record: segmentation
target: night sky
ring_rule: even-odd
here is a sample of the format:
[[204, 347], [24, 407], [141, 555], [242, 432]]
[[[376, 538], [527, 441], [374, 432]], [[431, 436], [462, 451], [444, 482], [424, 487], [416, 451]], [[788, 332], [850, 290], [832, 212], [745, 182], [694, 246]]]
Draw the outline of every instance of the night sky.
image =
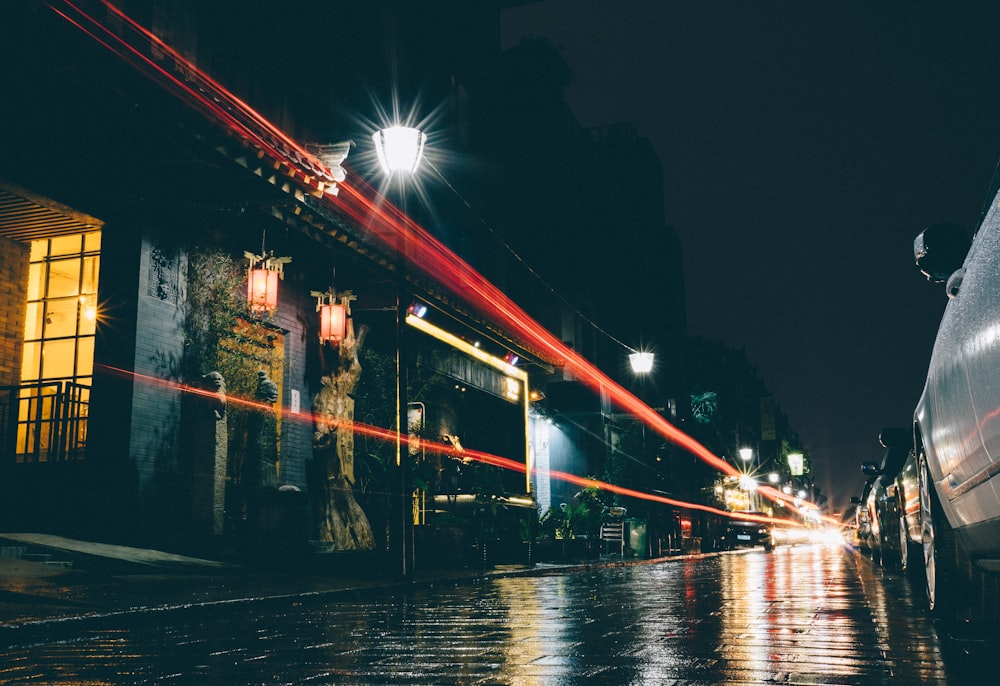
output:
[[876, 435], [883, 426], [908, 425], [921, 391], [937, 325], [947, 299], [942, 287], [927, 283], [913, 265], [912, 240], [926, 225], [944, 220], [976, 227], [1000, 152], [1000, 3], [677, 2], [662, 0], [545, 0], [504, 11], [503, 40], [510, 47], [523, 36], [546, 36], [560, 52], [574, 73], [566, 100], [584, 127], [629, 121], [656, 148], [664, 170], [666, 221], [674, 225], [683, 243], [689, 333], [743, 348], [812, 456], [815, 479], [835, 510], [845, 509], [864, 484], [859, 462], [882, 459]]

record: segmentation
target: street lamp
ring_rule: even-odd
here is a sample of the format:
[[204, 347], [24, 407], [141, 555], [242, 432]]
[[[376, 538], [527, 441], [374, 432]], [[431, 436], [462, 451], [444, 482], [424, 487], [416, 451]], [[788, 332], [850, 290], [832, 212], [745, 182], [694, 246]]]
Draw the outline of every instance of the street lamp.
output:
[[746, 464], [750, 463], [753, 459], [754, 454], [753, 449], [748, 447], [744, 447], [739, 449], [739, 454], [744, 463]]
[[637, 351], [629, 354], [629, 359], [631, 367], [634, 373], [641, 374], [649, 373], [652, 369], [654, 361], [654, 354], [650, 352], [643, 352]]
[[[397, 526], [401, 526], [400, 534], [401, 572], [403, 579], [411, 579], [414, 570], [415, 556], [413, 541], [412, 476], [409, 461], [409, 450], [403, 446], [404, 423], [408, 434], [408, 376], [405, 337], [405, 323], [409, 301], [407, 294], [405, 269], [407, 256], [405, 231], [401, 238], [401, 246], [398, 270], [397, 305], [396, 309], [397, 361], [396, 450], [396, 463], [399, 471], [400, 509]], [[389, 176], [399, 173], [411, 175], [416, 172], [422, 158], [427, 135], [417, 129], [409, 127], [394, 126], [374, 132], [373, 140], [382, 169]]]
[[399, 126], [394, 126], [376, 131], [373, 135], [373, 139], [380, 164], [384, 172], [390, 175], [396, 172], [403, 172], [411, 174], [416, 172], [422, 158], [424, 146], [427, 138], [426, 134], [416, 128]]

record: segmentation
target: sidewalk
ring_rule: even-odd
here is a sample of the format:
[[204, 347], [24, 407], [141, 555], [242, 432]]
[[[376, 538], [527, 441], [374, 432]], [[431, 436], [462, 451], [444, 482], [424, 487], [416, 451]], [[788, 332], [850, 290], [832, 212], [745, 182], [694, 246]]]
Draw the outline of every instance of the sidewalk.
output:
[[[379, 576], [342, 569], [330, 574], [311, 571], [254, 568], [151, 550], [89, 542], [42, 534], [0, 534], [0, 546], [45, 550], [54, 556], [49, 561], [34, 561], [0, 556], [0, 631], [28, 624], [155, 609], [159, 610], [217, 603], [246, 602], [285, 597], [319, 596], [397, 587], [407, 583], [395, 576]], [[436, 569], [416, 572], [410, 584], [452, 583], [505, 576], [563, 573], [587, 568], [647, 564], [705, 556], [700, 554], [653, 559], [606, 557], [581, 563], [496, 566], [488, 569]], [[72, 559], [72, 566], [62, 566], [60, 558]]]

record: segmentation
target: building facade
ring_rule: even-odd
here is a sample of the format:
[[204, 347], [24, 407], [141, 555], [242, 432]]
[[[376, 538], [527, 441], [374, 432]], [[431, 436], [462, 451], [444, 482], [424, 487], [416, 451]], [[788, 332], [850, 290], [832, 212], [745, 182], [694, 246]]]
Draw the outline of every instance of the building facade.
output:
[[[555, 220], [540, 208], [549, 189], [539, 182], [515, 199], [514, 157], [523, 128], [498, 129], [498, 93], [490, 75], [508, 68], [498, 52], [498, 14], [504, 3], [348, 3], [330, 7], [295, 1], [276, 10], [246, 12], [241, 3], [137, 0], [123, 3], [16, 0], [2, 29], [0, 68], [8, 82], [0, 109], [0, 323], [0, 414], [3, 503], [0, 528], [42, 530], [193, 551], [254, 548], [261, 539], [317, 540], [330, 516], [328, 482], [336, 477], [366, 517], [369, 539], [350, 504], [335, 514], [349, 539], [327, 542], [337, 549], [384, 549], [409, 533], [393, 530], [401, 522], [476, 521], [477, 508], [531, 511], [566, 500], [578, 488], [545, 482], [543, 496], [531, 461], [542, 454], [556, 470], [600, 477], [608, 441], [542, 441], [531, 418], [569, 414], [582, 395], [554, 357], [509, 327], [495, 324], [449, 284], [442, 251], [453, 250], [596, 364], [616, 356], [550, 294], [539, 296], [515, 267], [509, 246], [536, 234], [541, 265], [572, 264], [598, 275], [581, 291], [591, 312], [609, 312], [622, 287], [599, 288], [598, 252], [619, 256], [622, 245], [588, 251], [561, 249], [558, 236], [581, 231], [590, 240], [612, 224], [659, 232], [658, 254], [670, 259], [669, 280], [651, 282], [670, 313], [659, 318], [666, 348], [684, 331], [679, 245], [663, 220], [656, 165], [645, 143], [624, 129], [587, 132], [570, 122], [576, 152], [644, 178], [642, 202], [631, 203], [624, 180], [609, 200]], [[390, 82], [400, 91], [382, 94], [381, 102], [432, 100], [434, 142], [455, 154], [428, 158], [440, 182], [428, 185], [423, 203], [400, 187], [377, 187], [370, 133], [385, 122], [358, 116]], [[342, 340], [322, 339], [318, 307], [330, 303], [348, 306], [361, 374], [345, 392], [357, 422], [349, 463], [331, 464], [322, 435], [332, 424], [319, 412], [351, 366]], [[264, 263], [280, 273], [274, 307], [253, 306], [252, 269]], [[399, 445], [392, 434], [403, 425], [424, 442]], [[482, 173], [455, 173], [473, 157], [484, 161]], [[469, 206], [483, 207], [499, 229], [491, 232]], [[506, 468], [479, 464], [474, 453], [506, 460]], [[599, 422], [607, 423], [604, 406], [588, 402]], [[428, 229], [427, 235], [407, 229], [407, 216]], [[548, 401], [529, 395], [552, 384]], [[636, 320], [623, 312], [611, 327]]]

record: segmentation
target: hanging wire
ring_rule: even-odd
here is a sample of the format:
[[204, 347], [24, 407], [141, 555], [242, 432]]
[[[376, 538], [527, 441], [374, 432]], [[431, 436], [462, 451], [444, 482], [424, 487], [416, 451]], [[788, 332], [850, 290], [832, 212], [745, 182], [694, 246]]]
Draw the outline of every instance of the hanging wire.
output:
[[441, 173], [430, 160], [425, 157], [425, 161], [439, 179], [453, 192], [480, 223], [515, 259], [526, 270], [532, 275], [553, 295], [568, 307], [581, 319], [614, 342], [633, 353], [640, 352], [609, 333], [590, 318], [582, 313], [575, 305], [571, 303], [554, 288], [523, 259], [511, 246], [506, 243], [494, 229]]

